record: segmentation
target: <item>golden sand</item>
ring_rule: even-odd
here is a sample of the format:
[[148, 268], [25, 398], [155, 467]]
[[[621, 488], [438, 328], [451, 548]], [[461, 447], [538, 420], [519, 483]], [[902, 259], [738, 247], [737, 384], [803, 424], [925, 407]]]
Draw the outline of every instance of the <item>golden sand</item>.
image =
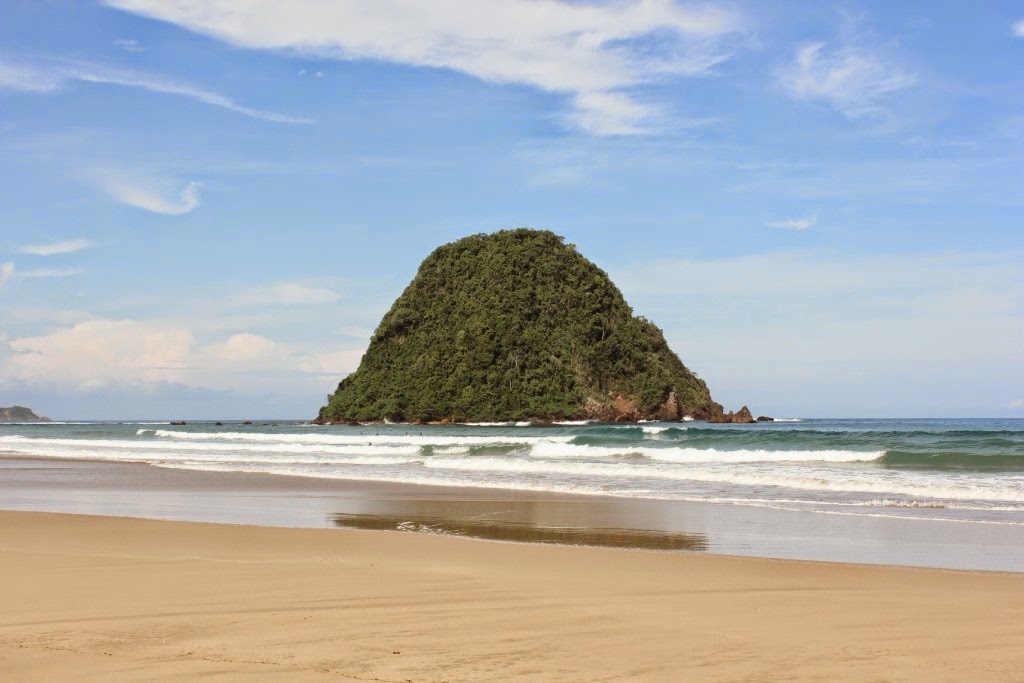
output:
[[270, 528], [38, 513], [0, 512], [0, 681], [278, 680], [471, 681], [480, 680], [592, 681], [607, 680], [1024, 680], [1024, 574], [949, 571], [725, 557], [699, 554], [504, 543], [398, 532]]

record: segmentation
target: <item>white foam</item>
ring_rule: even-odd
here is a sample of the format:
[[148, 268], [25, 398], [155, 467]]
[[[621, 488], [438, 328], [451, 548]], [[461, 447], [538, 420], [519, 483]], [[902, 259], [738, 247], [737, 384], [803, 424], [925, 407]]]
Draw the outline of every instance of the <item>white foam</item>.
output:
[[581, 445], [565, 443], [539, 443], [532, 446], [530, 453], [533, 457], [550, 458], [605, 458], [641, 456], [660, 462], [683, 463], [806, 462], [870, 462], [882, 456], [885, 451], [865, 452], [833, 450], [805, 451], [731, 450], [684, 448], [658, 448], [638, 446], [626, 446], [622, 447]]
[[288, 434], [253, 432], [191, 432], [167, 430], [139, 430], [138, 434], [152, 433], [156, 438], [189, 441], [248, 441], [260, 443], [297, 443], [339, 445], [378, 444], [405, 444], [439, 446], [524, 445], [548, 442], [570, 442], [574, 436], [527, 436], [503, 435], [487, 436], [432, 433], [417, 434], [395, 434], [388, 431], [374, 434]]
[[311, 453], [334, 454], [418, 454], [422, 448], [417, 444], [393, 445], [366, 442], [348, 445], [275, 443], [265, 445], [250, 443], [206, 443], [181, 441], [139, 440], [65, 439], [35, 438], [17, 436], [2, 436], [0, 443], [18, 452], [43, 453], [57, 451], [63, 453], [89, 449], [93, 451], [114, 449], [136, 452], [135, 458], [139, 452], [152, 452], [156, 453], [175, 452], [193, 453], [200, 452], [217, 452], [222, 453], [245, 452], [286, 455]]
[[660, 434], [669, 430], [671, 427], [663, 427], [665, 426], [657, 427], [644, 426], [640, 428], [642, 429], [643, 433], [655, 435], [656, 434]]

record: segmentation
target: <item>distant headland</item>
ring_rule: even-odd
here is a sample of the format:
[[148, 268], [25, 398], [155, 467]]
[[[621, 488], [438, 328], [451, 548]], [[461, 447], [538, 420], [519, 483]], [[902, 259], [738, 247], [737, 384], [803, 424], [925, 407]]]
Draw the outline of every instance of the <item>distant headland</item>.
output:
[[42, 416], [36, 415], [32, 409], [25, 407], [16, 405], [9, 407], [0, 407], [0, 423], [25, 422], [51, 422], [50, 418]]
[[380, 322], [357, 371], [342, 380], [316, 419], [316, 423], [382, 422], [547, 421], [570, 420], [630, 421], [695, 419], [716, 422], [755, 422], [747, 407], [729, 414], [713, 399], [707, 386], [668, 346], [661, 330], [645, 318], [636, 316], [607, 274], [550, 231], [525, 228], [473, 235], [439, 247], [423, 261], [415, 277]]

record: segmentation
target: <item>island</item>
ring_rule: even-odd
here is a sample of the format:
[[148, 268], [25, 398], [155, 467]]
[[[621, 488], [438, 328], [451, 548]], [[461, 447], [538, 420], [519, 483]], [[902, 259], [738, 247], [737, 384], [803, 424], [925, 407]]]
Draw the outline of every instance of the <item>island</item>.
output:
[[14, 423], [37, 422], [51, 422], [50, 418], [42, 416], [36, 415], [32, 409], [22, 406], [15, 405], [8, 407], [0, 407], [0, 423]]
[[522, 228], [469, 236], [438, 248], [422, 262], [416, 275], [380, 322], [356, 371], [344, 378], [314, 421], [319, 424], [363, 422], [447, 423], [520, 420], [537, 421], [589, 420], [623, 421], [696, 419], [717, 422], [755, 422], [747, 407], [729, 414], [713, 399], [705, 382], [679, 360], [656, 325], [634, 313], [607, 274], [552, 231]]

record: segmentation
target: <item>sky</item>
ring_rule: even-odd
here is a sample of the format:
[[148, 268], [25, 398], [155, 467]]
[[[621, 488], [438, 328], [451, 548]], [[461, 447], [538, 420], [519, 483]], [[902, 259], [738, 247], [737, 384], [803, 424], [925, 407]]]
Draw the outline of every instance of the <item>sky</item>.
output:
[[312, 418], [340, 379], [355, 369], [377, 323], [433, 248], [466, 235], [524, 226], [553, 230], [609, 273], [635, 310], [662, 327], [670, 345], [727, 408], [785, 417], [1024, 417], [1024, 6], [1017, 2], [733, 2], [494, 0], [350, 0], [346, 2], [246, 0], [3, 0], [0, 11], [0, 405], [24, 404], [56, 419], [221, 419]]

